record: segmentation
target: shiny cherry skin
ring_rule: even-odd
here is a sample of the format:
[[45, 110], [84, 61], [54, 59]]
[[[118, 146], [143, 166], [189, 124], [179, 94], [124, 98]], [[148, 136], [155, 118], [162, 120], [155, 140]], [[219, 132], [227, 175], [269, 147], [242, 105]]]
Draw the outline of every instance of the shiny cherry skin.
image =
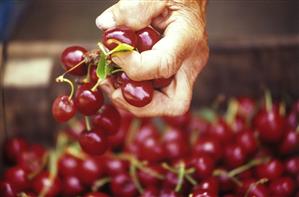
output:
[[153, 85], [154, 89], [161, 89], [167, 87], [172, 82], [173, 78], [174, 77], [171, 77], [167, 78], [160, 78], [152, 80]]
[[295, 185], [294, 181], [289, 177], [279, 177], [278, 179], [274, 180], [271, 182], [269, 187], [270, 189], [270, 193], [275, 196], [280, 196], [289, 197], [293, 196], [295, 189], [296, 186]]
[[[84, 48], [79, 46], [70, 46], [63, 51], [61, 55], [61, 61], [64, 66], [65, 71], [66, 70], [69, 70], [85, 59], [85, 55], [88, 51]], [[70, 74], [78, 76], [83, 76], [87, 74], [87, 71], [88, 67], [86, 63], [84, 61], [82, 64], [70, 72]]]
[[223, 150], [219, 142], [215, 139], [211, 137], [200, 137], [198, 141], [196, 143], [193, 148], [193, 152], [196, 156], [197, 154], [199, 155], [206, 154], [210, 156], [216, 161], [218, 161], [222, 156]]
[[248, 119], [252, 117], [254, 113], [256, 108], [256, 104], [255, 100], [249, 97], [241, 96], [242, 97], [237, 97], [236, 100], [238, 103], [238, 109], [237, 114], [245, 118], [246, 119]]
[[89, 79], [92, 84], [96, 84], [97, 80], [98, 82], [98, 77], [96, 71], [97, 67], [94, 65], [93, 64], [90, 68], [89, 75]]
[[110, 39], [116, 40], [122, 43], [128, 44], [134, 47], [134, 49], [137, 45], [137, 37], [134, 31], [128, 28], [123, 26], [118, 26], [120, 27], [114, 27], [109, 29], [105, 31], [103, 36], [102, 39], [103, 44], [110, 50], [114, 49], [118, 44], [111, 41], [113, 40]]
[[17, 161], [18, 157], [23, 151], [27, 150], [29, 146], [28, 142], [24, 139], [20, 137], [14, 137], [12, 138], [6, 139], [4, 142], [3, 149], [3, 153], [5, 161], [6, 161], [9, 163], [15, 164]]
[[284, 166], [281, 161], [280, 161], [276, 159], [272, 159], [266, 163], [261, 164], [256, 167], [256, 174], [258, 178], [268, 178], [269, 180], [273, 180], [279, 177], [283, 174], [284, 170]]
[[227, 165], [230, 169], [235, 168], [245, 163], [247, 158], [246, 152], [244, 150], [240, 145], [236, 144], [228, 144], [225, 148], [224, 154], [224, 158], [225, 160]]
[[218, 193], [219, 187], [217, 179], [215, 177], [211, 176], [204, 179], [197, 185], [193, 188], [193, 193], [196, 194], [202, 193], [205, 192], [215, 195], [219, 194]]
[[284, 133], [283, 130], [284, 119], [274, 107], [271, 107], [274, 109], [272, 109], [268, 111], [264, 108], [260, 109], [258, 113], [255, 115], [254, 120], [253, 119], [255, 128], [258, 132], [260, 139], [267, 143], [275, 143], [280, 142], [282, 138]]
[[128, 76], [127, 76], [125, 72], [118, 72], [110, 76], [111, 83], [113, 84], [114, 88], [116, 88], [116, 89], [121, 87], [125, 85], [128, 82], [130, 82], [130, 80]]
[[73, 99], [69, 99], [69, 97], [65, 95], [64, 96], [60, 96], [55, 99], [52, 105], [52, 113], [55, 120], [62, 123], [63, 122], [65, 122], [72, 118], [76, 113], [77, 110], [75, 105]]
[[43, 171], [33, 179], [32, 187], [35, 193], [38, 193], [42, 192], [43, 188], [47, 187], [48, 188], [46, 193], [45, 196], [46, 197], [54, 197], [58, 195], [60, 193], [61, 189], [61, 182], [59, 178], [55, 176], [52, 182], [49, 172], [45, 171]]
[[236, 140], [235, 138], [237, 144], [242, 147], [242, 148], [248, 155], [252, 155], [256, 152], [258, 147], [257, 140], [255, 136], [253, 131], [251, 129], [247, 129], [242, 131], [241, 131], [236, 134], [235, 136]]
[[102, 168], [100, 164], [99, 166], [97, 162], [94, 158], [90, 157], [86, 157], [80, 164], [78, 170], [78, 176], [81, 182], [84, 184], [89, 186], [93, 184], [96, 180], [100, 178], [104, 172], [103, 171], [103, 166]]
[[108, 145], [108, 141], [107, 137], [103, 132], [99, 131], [83, 131], [80, 136], [79, 138], [79, 142], [81, 147], [83, 151], [91, 155], [101, 155], [104, 153], [105, 153], [109, 146]]
[[72, 176], [67, 176], [62, 179], [62, 194], [65, 196], [75, 196], [79, 195], [84, 191], [84, 187], [79, 178], [71, 175]]
[[155, 197], [159, 196], [159, 190], [157, 188], [153, 187], [147, 187], [141, 195], [140, 197]]
[[106, 194], [101, 192], [91, 192], [86, 194], [82, 197], [110, 197]]
[[241, 196], [244, 196], [248, 191], [248, 196], [253, 197], [253, 196], [258, 197], [268, 197], [270, 194], [268, 189], [265, 185], [261, 184], [259, 184], [255, 185], [256, 181], [252, 179], [249, 179], [244, 181], [242, 187], [240, 188], [242, 188], [239, 192]]
[[17, 192], [15, 188], [12, 185], [12, 184], [7, 181], [0, 181], [0, 196], [5, 197], [15, 197], [17, 196]]
[[130, 104], [136, 107], [143, 107], [150, 103], [152, 100], [154, 90], [150, 81], [134, 81], [130, 80], [130, 81], [126, 83], [122, 86], [121, 87], [122, 94], [125, 100]]
[[295, 156], [288, 158], [284, 163], [284, 164], [286, 172], [287, 173], [292, 176], [294, 176], [299, 175], [299, 156]]
[[154, 124], [150, 123], [148, 123], [141, 126], [141, 127], [136, 134], [134, 139], [134, 143], [138, 144], [142, 143], [148, 138], [156, 138], [156, 139], [160, 138], [160, 135], [157, 129]]
[[224, 119], [220, 118], [217, 121], [209, 125], [207, 129], [207, 135], [208, 135], [214, 138], [219, 140], [220, 142], [224, 144], [228, 143], [232, 140], [233, 136], [233, 134], [229, 127], [225, 121]]
[[140, 53], [144, 51], [152, 49], [153, 46], [161, 39], [161, 35], [155, 30], [152, 28], [148, 26], [136, 32], [137, 38], [137, 48]]
[[278, 147], [279, 152], [284, 155], [289, 155], [295, 153], [299, 150], [299, 132], [295, 132], [297, 131], [294, 129], [288, 129], [285, 134]]
[[111, 157], [109, 157], [104, 161], [104, 165], [105, 173], [109, 175], [110, 176], [116, 176], [116, 175], [124, 173], [128, 171], [129, 167], [129, 163], [126, 161]]
[[89, 83], [86, 83], [78, 87], [75, 97], [75, 104], [79, 112], [80, 112], [85, 115], [89, 116], [90, 115], [94, 115], [102, 106], [104, 102], [104, 98], [101, 90], [97, 88], [96, 90], [92, 91], [93, 84]]
[[191, 113], [192, 112], [188, 111], [187, 112], [181, 115], [177, 116], [164, 116], [163, 119], [166, 123], [176, 128], [183, 128], [190, 123], [191, 119]]
[[121, 121], [121, 116], [117, 109], [112, 105], [110, 104], [104, 104], [100, 110], [100, 111], [96, 113], [97, 114], [92, 117], [92, 122], [93, 126], [102, 130], [108, 135], [115, 135], [118, 131], [120, 129]]
[[195, 178], [202, 180], [200, 179], [206, 178], [211, 176], [213, 172], [215, 164], [214, 165], [214, 161], [210, 156], [206, 155], [200, 155], [198, 156], [193, 156], [191, 160], [191, 164], [195, 169], [195, 173], [193, 174], [197, 177]]
[[19, 166], [15, 166], [6, 170], [4, 174], [4, 179], [10, 183], [11, 183], [12, 187], [17, 191], [22, 191], [26, 190], [29, 186], [28, 172], [26, 170]]
[[161, 190], [159, 196], [160, 197], [181, 197], [181, 195], [180, 195], [173, 190], [169, 189], [166, 188], [165, 190], [165, 188]]
[[69, 154], [65, 153], [67, 154], [62, 155], [59, 160], [58, 163], [58, 171], [59, 175], [63, 177], [68, 176], [74, 175], [77, 176], [79, 165], [81, 161], [73, 155]]
[[151, 172], [154, 172], [158, 174], [163, 176], [164, 172], [165, 174], [165, 169], [163, 169], [160, 165], [150, 164], [146, 167], [151, 170], [150, 172], [143, 170], [142, 169], [138, 171], [138, 177], [143, 187], [150, 188], [158, 188], [162, 182], [162, 180], [153, 175]]
[[131, 197], [137, 196], [138, 192], [129, 174], [125, 173], [120, 173], [122, 174], [114, 175], [116, 176], [112, 177], [110, 186], [111, 192], [115, 195], [113, 196]]
[[164, 148], [160, 142], [158, 138], [151, 137], [147, 137], [143, 142], [138, 144], [136, 148], [137, 148], [137, 154], [139, 159], [143, 160], [147, 160], [150, 162], [156, 162], [160, 161], [164, 158], [165, 154], [165, 150], [162, 148]]

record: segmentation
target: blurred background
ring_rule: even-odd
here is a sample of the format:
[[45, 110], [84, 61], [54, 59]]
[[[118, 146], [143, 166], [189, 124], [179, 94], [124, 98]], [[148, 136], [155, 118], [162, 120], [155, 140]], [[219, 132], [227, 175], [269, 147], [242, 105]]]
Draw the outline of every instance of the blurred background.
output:
[[[63, 49], [70, 45], [81, 45], [92, 50], [101, 37], [101, 32], [95, 27], [95, 18], [105, 9], [118, 1], [111, 0], [0, 0], [1, 70], [1, 100], [0, 111], [1, 115], [0, 140], [5, 135], [12, 135], [20, 133], [44, 143], [49, 141], [57, 127], [51, 115], [51, 104], [54, 98], [61, 92], [66, 91], [64, 85], [57, 85], [54, 81], [56, 76], [62, 72], [59, 61], [59, 56]], [[209, 40], [211, 52], [208, 64], [199, 77], [195, 86], [192, 104], [193, 109], [210, 104], [220, 95], [230, 96], [247, 95], [257, 98], [262, 97], [264, 89], [269, 88], [275, 98], [282, 98], [286, 101], [299, 98], [299, 1], [295, 0], [253, 0], [209, 0], [207, 15]]]

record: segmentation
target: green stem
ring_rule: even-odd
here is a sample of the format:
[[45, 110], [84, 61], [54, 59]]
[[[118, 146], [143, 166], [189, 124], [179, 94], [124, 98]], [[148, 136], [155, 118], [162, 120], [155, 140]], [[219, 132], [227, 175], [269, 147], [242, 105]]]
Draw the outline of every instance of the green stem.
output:
[[238, 109], [239, 108], [238, 103], [235, 99], [231, 99], [229, 102], [229, 105], [227, 111], [225, 115], [225, 119], [228, 124], [231, 125], [232, 125], [233, 122], [236, 116]]
[[90, 77], [91, 79], [90, 74], [91, 76], [90, 70], [91, 72], [91, 66], [94, 66], [92, 64], [88, 64], [87, 74], [85, 80], [84, 78], [83, 82], [86, 83], [90, 82]]
[[265, 101], [266, 111], [268, 112], [272, 111], [272, 99], [271, 94], [269, 90], [266, 90], [265, 95]]
[[64, 75], [62, 75], [56, 78], [56, 82], [62, 83], [63, 82], [68, 83], [70, 85], [71, 89], [71, 90], [70, 94], [68, 98], [70, 99], [68, 100], [71, 100], [74, 94], [74, 86], [72, 82], [73, 81], [68, 80], [70, 79], [64, 78]]
[[88, 116], [83, 117], [85, 118], [85, 122], [87, 131], [91, 131], [91, 127], [90, 120]]
[[198, 184], [196, 180], [192, 178], [193, 177], [188, 174], [186, 174], [185, 177], [190, 183], [194, 186]]
[[134, 163], [134, 162], [130, 164], [130, 170], [129, 168], [130, 172], [130, 175], [134, 184], [139, 192], [142, 194], [144, 191], [142, 187], [140, 182], [139, 181], [139, 180], [137, 176], [136, 167]]
[[118, 69], [116, 69], [110, 72], [112, 73], [109, 74], [114, 74], [118, 72], [122, 72], [124, 70], [120, 68]]
[[244, 197], [248, 197], [249, 194], [251, 190], [255, 188], [255, 187], [260, 184], [264, 184], [269, 181], [268, 180], [267, 178], [263, 178], [261, 179], [256, 182], [251, 184], [245, 194]]
[[180, 162], [179, 164], [178, 175], [178, 182], [175, 189], [175, 192], [179, 192], [181, 189], [182, 188], [185, 175], [185, 166], [184, 162]]
[[251, 161], [246, 164], [234, 169], [229, 172], [228, 171], [228, 176], [230, 177], [234, 177], [239, 174], [253, 167], [266, 162], [270, 159], [268, 158], [263, 158], [261, 159], [255, 159]]
[[103, 80], [100, 78], [98, 78], [97, 83], [91, 88], [91, 92], [92, 90], [93, 92], [97, 90], [95, 89], [99, 88], [97, 87], [100, 86], [100, 84], [101, 84]]
[[99, 48], [102, 53], [106, 56], [108, 55], [109, 51], [100, 41], [98, 44], [98, 46]]

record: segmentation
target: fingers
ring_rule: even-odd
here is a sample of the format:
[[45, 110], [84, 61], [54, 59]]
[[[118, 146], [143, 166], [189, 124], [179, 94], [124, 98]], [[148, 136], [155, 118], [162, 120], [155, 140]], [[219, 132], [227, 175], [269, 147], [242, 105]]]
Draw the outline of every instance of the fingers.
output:
[[116, 4], [109, 8], [100, 15], [96, 20], [96, 24], [99, 28], [103, 30], [120, 25], [124, 25], [134, 30], [138, 30], [147, 26], [151, 23], [152, 19], [157, 16], [162, 12], [166, 5], [167, 1], [155, 1], [154, 3], [151, 1], [139, 1], [125, 0], [121, 0]]

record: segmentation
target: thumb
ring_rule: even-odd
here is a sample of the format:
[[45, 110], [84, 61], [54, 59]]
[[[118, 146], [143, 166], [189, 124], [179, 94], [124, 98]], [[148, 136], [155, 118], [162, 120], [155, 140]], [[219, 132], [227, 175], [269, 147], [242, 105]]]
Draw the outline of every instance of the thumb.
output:
[[101, 15], [97, 17], [96, 22], [97, 27], [103, 30], [105, 30], [112, 27], [119, 26], [123, 25], [129, 27], [134, 30], [138, 30], [143, 28], [151, 24], [152, 19], [158, 16], [162, 13], [166, 6], [167, 1], [153, 1], [121, 0], [111, 7], [104, 11]]

